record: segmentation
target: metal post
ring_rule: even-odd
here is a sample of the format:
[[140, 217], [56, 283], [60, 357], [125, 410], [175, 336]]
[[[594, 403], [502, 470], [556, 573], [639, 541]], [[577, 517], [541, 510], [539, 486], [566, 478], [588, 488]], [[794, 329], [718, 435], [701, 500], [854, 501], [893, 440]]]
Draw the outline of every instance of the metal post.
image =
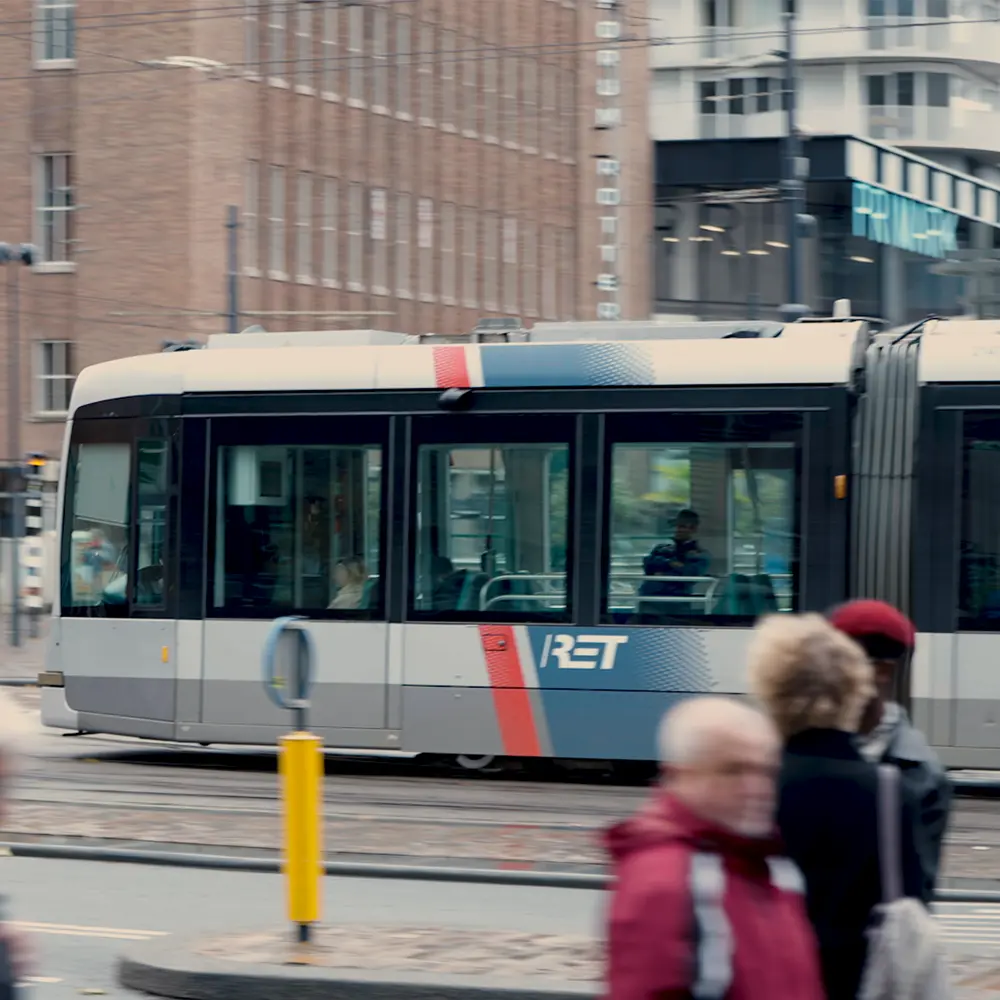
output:
[[[312, 925], [319, 921], [321, 910], [321, 878], [323, 871], [321, 826], [323, 759], [321, 739], [307, 729], [314, 654], [311, 638], [299, 623], [302, 619], [291, 617], [276, 620], [266, 642], [263, 660], [265, 691], [276, 706], [292, 711], [295, 731], [280, 738], [279, 764], [283, 807], [283, 870], [286, 876], [288, 916], [295, 927], [296, 941], [302, 945], [310, 942]], [[277, 671], [278, 646], [284, 646], [285, 678], [279, 678]], [[289, 658], [288, 640], [295, 644], [294, 656]]]
[[239, 332], [238, 240], [239, 226], [239, 211], [238, 206], [230, 205], [227, 210], [227, 219], [226, 223], [228, 251], [227, 278], [227, 300], [228, 332], [233, 335]]
[[11, 645], [16, 647], [21, 644], [19, 595], [20, 581], [20, 546], [23, 533], [23, 487], [20, 481], [21, 437], [19, 296], [19, 277], [16, 260], [7, 260], [8, 383], [8, 448], [9, 460], [18, 464], [14, 471], [14, 481], [11, 485], [11, 562], [10, 575], [11, 597]]
[[786, 218], [786, 241], [788, 245], [788, 295], [787, 304], [789, 310], [801, 315], [808, 311], [802, 303], [802, 267], [799, 216], [803, 214], [804, 188], [801, 166], [801, 142], [797, 125], [797, 68], [795, 52], [795, 14], [791, 9], [784, 12], [785, 45], [784, 52], [784, 97], [786, 104], [786, 126], [781, 187], [784, 195]]

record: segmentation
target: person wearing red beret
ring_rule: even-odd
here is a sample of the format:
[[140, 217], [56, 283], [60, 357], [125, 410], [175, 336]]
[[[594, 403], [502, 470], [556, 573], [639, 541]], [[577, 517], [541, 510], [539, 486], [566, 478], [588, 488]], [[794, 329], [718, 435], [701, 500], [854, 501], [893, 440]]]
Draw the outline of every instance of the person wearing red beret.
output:
[[878, 600], [853, 600], [836, 608], [827, 616], [832, 625], [849, 636], [865, 650], [874, 668], [877, 692], [864, 715], [858, 736], [858, 749], [871, 763], [890, 763], [899, 769], [903, 784], [910, 789], [920, 808], [918, 845], [927, 896], [933, 893], [938, 877], [941, 851], [953, 794], [952, 786], [938, 758], [921, 732], [914, 727], [905, 710], [897, 700], [899, 687], [915, 648], [916, 630], [909, 618], [893, 606]]

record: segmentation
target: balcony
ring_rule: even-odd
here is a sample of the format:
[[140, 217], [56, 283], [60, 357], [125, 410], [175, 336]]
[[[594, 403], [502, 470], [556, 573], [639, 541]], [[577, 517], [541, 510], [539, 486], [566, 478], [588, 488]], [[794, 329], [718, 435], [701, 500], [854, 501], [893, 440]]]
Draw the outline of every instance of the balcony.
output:
[[805, 61], [819, 59], [858, 58], [875, 55], [893, 58], [918, 59], [942, 59], [951, 62], [969, 62], [1000, 65], [1000, 21], [981, 21], [971, 22], [956, 18], [929, 23], [924, 19], [881, 18], [872, 17], [855, 29], [848, 28], [840, 33], [802, 31], [798, 47], [799, 57]]
[[872, 138], [903, 146], [1000, 152], [1000, 114], [991, 106], [958, 98], [951, 107], [897, 106], [868, 108], [867, 134]]

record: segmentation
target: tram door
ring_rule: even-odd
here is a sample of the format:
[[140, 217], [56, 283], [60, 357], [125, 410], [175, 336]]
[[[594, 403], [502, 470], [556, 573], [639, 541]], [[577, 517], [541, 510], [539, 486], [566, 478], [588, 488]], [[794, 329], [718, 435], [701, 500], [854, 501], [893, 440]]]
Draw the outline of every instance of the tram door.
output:
[[248, 730], [257, 727], [287, 726], [289, 720], [265, 698], [260, 681], [261, 651], [273, 619], [291, 614], [306, 617], [315, 646], [316, 671], [310, 726], [341, 745], [365, 745], [371, 741], [370, 731], [387, 727], [386, 670], [388, 634], [381, 583], [384, 443], [382, 422], [353, 417], [350, 421], [324, 417], [305, 422], [298, 418], [213, 422], [214, 456], [212, 482], [210, 572], [204, 646], [203, 724], [226, 729], [218, 738], [257, 739]]
[[571, 459], [574, 437], [574, 418], [550, 414], [544, 416], [464, 415], [461, 423], [449, 418], [417, 418], [413, 420], [414, 544], [407, 625], [403, 642], [403, 750], [476, 755], [512, 753], [496, 700], [524, 699], [524, 692], [538, 684], [530, 670], [519, 668], [515, 647], [527, 634], [517, 625], [565, 621], [568, 614], [567, 544], [570, 532]]

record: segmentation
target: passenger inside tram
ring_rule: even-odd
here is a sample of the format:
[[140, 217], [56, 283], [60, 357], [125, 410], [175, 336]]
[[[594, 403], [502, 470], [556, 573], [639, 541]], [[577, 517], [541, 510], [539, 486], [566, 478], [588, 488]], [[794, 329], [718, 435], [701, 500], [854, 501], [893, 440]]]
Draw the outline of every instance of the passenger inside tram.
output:
[[678, 601], [678, 597], [689, 597], [694, 594], [696, 585], [703, 582], [709, 571], [712, 560], [711, 556], [701, 545], [696, 537], [700, 522], [698, 512], [686, 507], [677, 516], [672, 539], [654, 546], [643, 562], [643, 569], [646, 579], [640, 584], [639, 593], [645, 597], [654, 599], [640, 602], [639, 613], [643, 616], [650, 615], [657, 616], [663, 613], [690, 613], [692, 602]]
[[336, 595], [329, 605], [329, 610], [350, 610], [364, 607], [366, 583], [369, 579], [368, 571], [361, 557], [353, 556], [341, 560], [336, 564], [334, 572], [334, 581], [338, 589]]

